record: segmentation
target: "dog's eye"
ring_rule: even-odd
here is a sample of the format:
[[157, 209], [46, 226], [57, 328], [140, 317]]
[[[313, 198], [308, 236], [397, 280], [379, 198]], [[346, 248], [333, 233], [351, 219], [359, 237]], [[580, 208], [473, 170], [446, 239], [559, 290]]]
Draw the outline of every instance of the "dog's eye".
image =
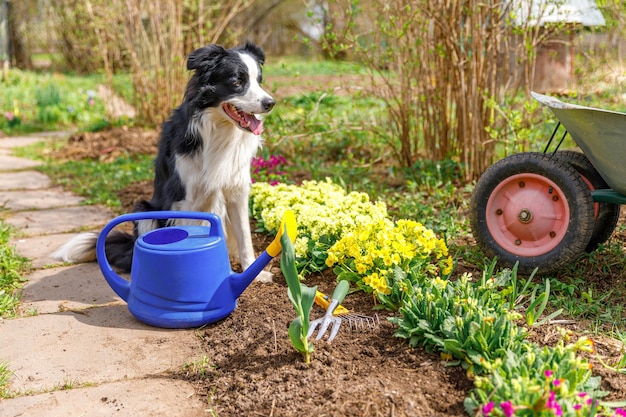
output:
[[243, 86], [243, 81], [241, 79], [237, 79], [233, 81], [233, 84], [234, 86], [239, 88]]

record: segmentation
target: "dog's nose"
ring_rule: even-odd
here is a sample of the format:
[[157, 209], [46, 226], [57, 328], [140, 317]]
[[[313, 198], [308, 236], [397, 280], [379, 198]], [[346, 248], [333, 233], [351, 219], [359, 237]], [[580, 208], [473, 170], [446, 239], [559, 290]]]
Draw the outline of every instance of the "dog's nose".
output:
[[270, 112], [268, 111], [272, 110], [275, 105], [275, 101], [273, 98], [269, 97], [267, 98], [262, 99], [261, 104], [262, 107], [265, 112]]

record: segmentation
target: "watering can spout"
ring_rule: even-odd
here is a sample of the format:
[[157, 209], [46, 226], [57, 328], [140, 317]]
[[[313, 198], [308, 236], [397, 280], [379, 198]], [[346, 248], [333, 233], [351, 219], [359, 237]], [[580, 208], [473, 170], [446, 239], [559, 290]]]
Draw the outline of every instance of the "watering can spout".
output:
[[293, 242], [297, 235], [297, 226], [294, 213], [289, 209], [283, 216], [277, 235], [266, 249], [246, 270], [240, 273], [236, 273], [231, 275], [230, 283], [233, 294], [238, 298], [248, 286], [271, 260], [282, 251], [281, 238], [286, 233]]

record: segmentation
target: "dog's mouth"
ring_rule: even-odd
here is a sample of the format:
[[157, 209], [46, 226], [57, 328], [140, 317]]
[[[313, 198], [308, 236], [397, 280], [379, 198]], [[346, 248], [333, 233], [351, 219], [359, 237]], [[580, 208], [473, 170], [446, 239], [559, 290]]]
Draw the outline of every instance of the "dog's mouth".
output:
[[223, 108], [226, 114], [237, 123], [238, 123], [241, 128], [250, 132], [256, 135], [260, 135], [263, 130], [263, 124], [262, 120], [258, 119], [256, 115], [247, 113], [242, 111], [235, 106], [229, 103], [224, 103]]

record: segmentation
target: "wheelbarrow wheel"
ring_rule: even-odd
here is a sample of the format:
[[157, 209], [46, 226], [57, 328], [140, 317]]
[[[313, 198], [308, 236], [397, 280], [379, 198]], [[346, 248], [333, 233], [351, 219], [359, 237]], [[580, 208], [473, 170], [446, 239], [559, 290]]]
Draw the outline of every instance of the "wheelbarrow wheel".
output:
[[[594, 229], [589, 243], [584, 250], [589, 253], [593, 251], [608, 240], [612, 234], [619, 220], [620, 210], [620, 204], [598, 202], [594, 202]], [[554, 154], [557, 158], [567, 162], [575, 168], [591, 190], [606, 189], [610, 188], [602, 177], [591, 163], [584, 153], [575, 151], [559, 151]]]
[[542, 274], [553, 273], [574, 261], [582, 254], [590, 241], [594, 226], [594, 211], [590, 189], [575, 169], [568, 163], [541, 153], [521, 153], [500, 160], [485, 171], [476, 184], [470, 203], [470, 222], [472, 230], [478, 244], [488, 257], [497, 257], [500, 264], [510, 267], [519, 262], [518, 273], [528, 275], [537, 267]]

